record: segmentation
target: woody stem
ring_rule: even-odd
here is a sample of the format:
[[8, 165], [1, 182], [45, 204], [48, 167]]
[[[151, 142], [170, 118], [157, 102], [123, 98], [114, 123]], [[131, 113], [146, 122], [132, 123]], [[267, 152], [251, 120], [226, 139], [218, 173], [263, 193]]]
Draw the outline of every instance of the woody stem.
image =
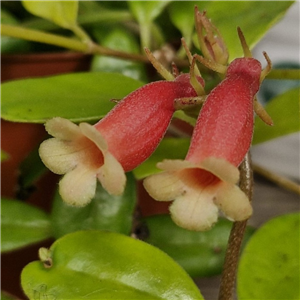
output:
[[[247, 220], [241, 221], [234, 222], [230, 234], [228, 244], [225, 256], [225, 261], [224, 263], [219, 292], [219, 300], [234, 300], [234, 291], [236, 279], [236, 275], [239, 258], [240, 251], [243, 238], [247, 223]], [[252, 198], [253, 176], [250, 153], [248, 152], [243, 161], [240, 167], [240, 187], [243, 192], [248, 196], [250, 202]]]

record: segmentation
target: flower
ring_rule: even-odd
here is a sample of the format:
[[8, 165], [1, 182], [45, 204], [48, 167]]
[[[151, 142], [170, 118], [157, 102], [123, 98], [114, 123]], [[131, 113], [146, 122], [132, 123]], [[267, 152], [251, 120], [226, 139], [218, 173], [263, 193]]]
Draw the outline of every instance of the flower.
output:
[[[93, 126], [84, 122], [77, 126], [70, 121], [59, 117], [50, 120], [45, 124], [47, 132], [54, 137], [43, 142], [39, 151], [41, 159], [50, 170], [58, 174], [65, 174], [59, 185], [59, 191], [64, 201], [71, 205], [82, 206], [87, 204], [95, 195], [96, 184], [98, 179], [102, 185], [110, 194], [119, 195], [123, 193], [126, 181], [125, 172], [132, 170], [140, 164], [152, 154], [165, 134], [175, 109], [174, 99], [184, 97], [193, 97], [197, 95], [190, 83], [190, 74], [183, 74], [176, 77], [174, 81], [159, 81], [148, 84], [138, 89], [127, 96], [114, 107], [106, 116]], [[204, 81], [199, 76], [199, 81], [202, 85]]]
[[242, 161], [250, 147], [253, 133], [254, 118], [253, 109], [253, 100], [259, 88], [260, 83], [261, 65], [255, 58], [238, 58], [229, 65], [225, 79], [211, 91], [200, 113], [195, 126], [189, 150], [185, 160], [165, 160], [156, 165], [165, 172], [150, 176], [144, 180], [144, 185], [149, 194], [158, 201], [174, 201], [170, 207], [171, 216], [176, 224], [187, 229], [202, 231], [210, 229], [217, 220], [219, 208], [228, 218], [237, 221], [241, 221], [250, 217], [252, 213], [252, 207], [247, 197], [236, 184], [239, 179], [239, 172], [237, 167]]

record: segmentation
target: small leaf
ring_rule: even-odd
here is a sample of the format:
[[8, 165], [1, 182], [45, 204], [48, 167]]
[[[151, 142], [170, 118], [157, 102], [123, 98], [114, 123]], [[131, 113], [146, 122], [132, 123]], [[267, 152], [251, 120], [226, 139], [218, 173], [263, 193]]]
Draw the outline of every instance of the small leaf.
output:
[[[91, 69], [91, 71], [110, 72], [115, 72], [120, 73], [126, 76], [139, 80], [146, 80], [146, 75], [144, 66], [140, 63], [132, 61], [111, 57], [98, 55], [93, 58]], [[112, 30], [103, 37], [103, 33], [99, 34], [98, 40], [96, 35], [97, 42], [103, 46], [111, 49], [118, 50], [130, 53], [139, 53], [139, 45], [137, 41], [133, 35], [128, 31], [122, 28], [117, 27]], [[107, 28], [104, 29], [107, 31]]]
[[262, 120], [257, 117], [255, 123], [255, 128], [253, 140], [253, 144], [257, 144], [292, 133], [298, 132], [300, 130], [299, 123], [299, 97], [300, 91], [298, 87], [278, 96], [273, 99], [269, 101], [265, 107], [266, 110], [273, 120], [274, 126], [271, 127], [266, 125]]
[[76, 24], [78, 9], [78, 1], [42, 1], [22, 0], [23, 6], [31, 13], [39, 17], [47, 19], [64, 28], [70, 29], [74, 27]]
[[18, 80], [9, 82], [2, 84], [2, 101], [1, 105], [2, 113], [1, 117], [4, 119], [17, 122], [22, 122], [43, 123], [48, 119], [58, 116], [69, 119], [75, 122], [90, 121], [97, 121], [105, 115], [114, 105], [110, 100], [113, 99], [121, 99], [134, 90], [142, 86], [142, 82], [124, 76], [120, 74], [108, 73], [76, 73], [42, 78]]
[[238, 299], [284, 299], [295, 300], [300, 298], [300, 293], [299, 286], [300, 278], [299, 274], [300, 266], [299, 250], [300, 238], [299, 230], [300, 222], [300, 215], [298, 212], [293, 214], [283, 215], [275, 218], [269, 221], [256, 231], [245, 248], [241, 258], [237, 276], [238, 282], [237, 288], [238, 294]]
[[1, 199], [1, 226], [2, 231], [1, 242], [2, 242], [1, 249], [2, 252], [11, 251], [48, 238], [52, 236], [49, 218], [47, 214], [41, 210], [37, 208], [16, 200]]
[[195, 26], [194, 13], [194, 8], [197, 4], [200, 6], [204, 5], [203, 1], [202, 0], [200, 5], [199, 2], [195, 1], [174, 1], [169, 5], [168, 9], [171, 21], [180, 31], [182, 35], [185, 39], [188, 46], [190, 46], [191, 41]]
[[57, 239], [58, 238], [68, 233], [81, 230], [99, 229], [122, 233], [128, 235], [131, 231], [133, 211], [134, 211], [136, 203], [136, 193], [135, 180], [130, 172], [127, 175], [127, 183], [123, 196], [114, 196], [110, 195], [102, 188], [100, 184], [98, 185], [95, 198], [93, 199], [91, 203], [84, 207], [72, 207], [65, 204], [58, 193], [57, 193], [55, 197], [51, 215], [51, 218], [54, 235]]
[[130, 9], [134, 16], [138, 21], [140, 23], [146, 23], [148, 24], [152, 22], [155, 18], [159, 16], [164, 9], [164, 8], [172, 1], [169, 0], [165, 1], [128, 1], [128, 4]]
[[132, 13], [140, 26], [141, 44], [142, 48], [146, 47], [151, 48], [151, 30], [153, 26], [152, 23], [157, 16], [159, 16], [164, 9], [169, 3], [171, 1], [167, 0], [168, 1], [129, 1], [127, 2]]
[[[169, 255], [183, 267], [190, 276], [195, 277], [202, 277], [216, 275], [220, 274], [222, 270], [228, 239], [232, 226], [232, 222], [221, 218], [216, 225], [209, 231], [205, 232], [197, 232], [186, 230], [178, 226], [174, 223], [169, 215], [156, 215], [144, 219], [149, 231], [149, 236], [145, 241], [157, 247], [165, 252]], [[248, 227], [245, 235], [244, 242], [250, 237], [254, 230], [252, 228]]]
[[[184, 159], [189, 147], [190, 139], [180, 138], [164, 138], [154, 153], [142, 164], [132, 171], [137, 179], [141, 179], [146, 177], [152, 174], [158, 173], [160, 171], [156, 166], [156, 164], [164, 159]], [[176, 151], [173, 150], [176, 149]]]
[[67, 235], [56, 241], [50, 248], [52, 255], [52, 267], [46, 269], [41, 262], [37, 261], [31, 263], [24, 268], [21, 275], [21, 283], [25, 293], [31, 300], [38, 296], [46, 295], [55, 299], [143, 299], [194, 299], [203, 299], [197, 287], [189, 276], [173, 260], [160, 250], [146, 243], [116, 233], [96, 231], [79, 231]]

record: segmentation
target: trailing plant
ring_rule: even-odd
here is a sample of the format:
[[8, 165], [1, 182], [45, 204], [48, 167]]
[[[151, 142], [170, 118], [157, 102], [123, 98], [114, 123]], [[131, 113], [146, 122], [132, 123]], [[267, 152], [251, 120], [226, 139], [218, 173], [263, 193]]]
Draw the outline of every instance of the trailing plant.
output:
[[[2, 252], [9, 252], [49, 238], [55, 239], [52, 246], [39, 248], [39, 260], [25, 266], [20, 277], [22, 288], [29, 299], [180, 299], [204, 299], [192, 278], [222, 274], [218, 299], [233, 299], [237, 283], [237, 299], [299, 299], [299, 260], [297, 248], [299, 244], [299, 213], [281, 216], [268, 222], [256, 230], [247, 226], [247, 219], [256, 212], [252, 209], [253, 168], [250, 155], [250, 145], [298, 131], [298, 118], [295, 113], [299, 88], [291, 89], [273, 99], [263, 108], [256, 96], [264, 78], [295, 79], [298, 73], [294, 70], [271, 70], [271, 59], [264, 53], [268, 65], [264, 68], [252, 55], [250, 49], [286, 11], [293, 2], [236, 2], [233, 10], [229, 2], [201, 1], [122, 1], [113, 3], [92, 1], [23, 1], [26, 11], [43, 19], [11, 25], [2, 24], [1, 33], [12, 46], [16, 38], [53, 45], [93, 55], [92, 72], [61, 75], [44, 78], [16, 80], [2, 84], [2, 118], [12, 122], [41, 123], [52, 137], [45, 140], [22, 164], [20, 177], [27, 187], [35, 184], [48, 168], [61, 176], [50, 214], [17, 199], [2, 198]], [[160, 201], [174, 201], [170, 207], [170, 215], [143, 216], [138, 208], [142, 199], [137, 200], [137, 187], [142, 181], [152, 197]], [[176, 118], [189, 124], [193, 130], [192, 138], [184, 136], [175, 123]], [[275, 176], [275, 182], [299, 194], [299, 184]], [[146, 73], [145, 65], [156, 70], [164, 79]], [[280, 239], [285, 241], [273, 247], [268, 246]], [[10, 159], [3, 151], [2, 160]], [[48, 31], [35, 30], [44, 26]], [[254, 112], [266, 125], [254, 117]], [[220, 209], [224, 216], [218, 219]], [[167, 137], [168, 132], [178, 134]]]

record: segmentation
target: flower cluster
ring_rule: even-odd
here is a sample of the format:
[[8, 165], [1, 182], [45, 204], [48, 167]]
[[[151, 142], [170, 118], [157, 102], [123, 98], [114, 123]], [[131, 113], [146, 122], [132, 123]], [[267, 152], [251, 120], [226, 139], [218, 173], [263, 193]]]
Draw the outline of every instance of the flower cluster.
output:
[[76, 125], [64, 118], [55, 118], [46, 122], [46, 129], [54, 138], [44, 141], [40, 148], [40, 155], [47, 168], [58, 174], [65, 174], [60, 183], [60, 193], [64, 201], [72, 205], [82, 206], [87, 204], [95, 195], [97, 179], [109, 193], [116, 195], [122, 194], [126, 183], [125, 173], [135, 168], [152, 154], [165, 134], [176, 108], [175, 102], [182, 98], [196, 98], [204, 92], [204, 82], [195, 66], [196, 59], [216, 71], [225, 74], [225, 78], [209, 93], [198, 117], [193, 133], [189, 150], [184, 160], [165, 160], [157, 164], [162, 171], [145, 179], [144, 186], [153, 198], [160, 201], [174, 201], [170, 208], [172, 218], [179, 226], [192, 230], [208, 230], [217, 221], [219, 208], [231, 220], [246, 220], [252, 213], [252, 208], [247, 197], [237, 186], [239, 179], [239, 166], [250, 147], [253, 133], [253, 107], [256, 95], [265, 72], [258, 61], [252, 57], [241, 32], [239, 34], [246, 57], [236, 59], [227, 66], [228, 53], [220, 34], [207, 18], [196, 9], [195, 13], [196, 27], [204, 57], [188, 54], [191, 64], [190, 74], [176, 74], [175, 78], [159, 65], [148, 50], [145, 50], [150, 60], [161, 74], [168, 79], [148, 84], [131, 93], [118, 103], [113, 110], [93, 126], [86, 123]]
[[[131, 93], [117, 104], [106, 116], [93, 126], [83, 122], [77, 126], [69, 120], [57, 117], [46, 122], [46, 131], [55, 138], [44, 141], [40, 147], [40, 156], [46, 166], [56, 174], [66, 174], [60, 182], [60, 193], [64, 201], [72, 205], [81, 206], [86, 205], [95, 195], [97, 179], [110, 194], [119, 195], [123, 193], [126, 181], [125, 173], [135, 168], [152, 154], [165, 134], [175, 110], [174, 99], [185, 97], [196, 97], [197, 95], [190, 83], [189, 74], [181, 74], [172, 81], [160, 81], [148, 84]], [[203, 85], [203, 79], [198, 77], [199, 83]]]

